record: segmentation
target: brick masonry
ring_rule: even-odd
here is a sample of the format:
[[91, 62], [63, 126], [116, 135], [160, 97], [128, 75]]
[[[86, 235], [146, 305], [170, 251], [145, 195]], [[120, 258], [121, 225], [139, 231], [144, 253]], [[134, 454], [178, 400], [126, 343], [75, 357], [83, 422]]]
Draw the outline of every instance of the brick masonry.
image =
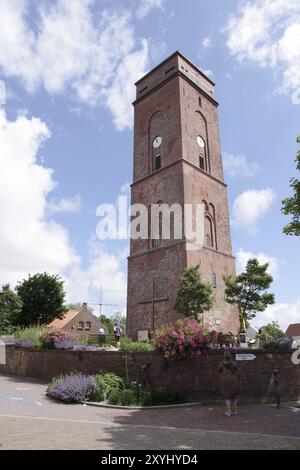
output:
[[[220, 401], [218, 366], [223, 357], [221, 351], [210, 351], [200, 358], [195, 359], [187, 358], [176, 360], [165, 360], [161, 354], [153, 352], [149, 353], [95, 352], [84, 351], [80, 352], [52, 350], [39, 351], [16, 348], [12, 345], [7, 345], [7, 365], [0, 365], [0, 373], [8, 373], [35, 378], [48, 380], [55, 376], [73, 371], [79, 371], [89, 374], [94, 374], [100, 371], [111, 371], [134, 380], [146, 378], [140, 372], [140, 366], [149, 362], [150, 366], [149, 378], [152, 386], [161, 387], [173, 392], [177, 391], [183, 394], [186, 400], [213, 404]], [[281, 396], [283, 401], [292, 401], [300, 399], [300, 365], [294, 365], [291, 360], [291, 353], [274, 351], [247, 351], [256, 354], [256, 359], [252, 361], [238, 362], [241, 375], [241, 382], [240, 403], [260, 403], [274, 401], [268, 390], [271, 385], [272, 371], [275, 366], [279, 371]]]
[[[201, 203], [205, 203], [205, 243], [209, 236], [210, 242], [204, 248], [190, 251], [184, 237], [180, 239], [161, 240], [160, 247], [154, 247], [148, 232], [148, 239], [131, 240], [130, 253], [128, 261], [127, 328], [127, 334], [136, 339], [139, 330], [152, 330], [154, 316], [154, 329], [172, 321], [179, 317], [174, 308], [179, 278], [186, 267], [197, 264], [205, 281], [210, 283], [214, 274], [216, 281], [213, 309], [205, 314], [205, 319], [221, 331], [237, 333], [239, 325], [237, 308], [226, 303], [224, 296], [224, 285], [223, 276], [235, 275], [235, 260], [232, 253], [227, 196], [227, 188], [224, 182], [218, 121], [217, 104], [215, 99], [213, 82], [179, 53], [175, 53], [143, 78], [137, 84], [137, 98], [134, 104], [135, 111], [133, 180], [132, 187], [132, 204], [140, 203], [148, 207], [152, 204], [162, 203], [183, 205], [187, 203], [194, 205]], [[153, 159], [159, 153], [161, 157], [161, 169], [153, 172]], [[206, 171], [199, 167], [199, 153], [204, 154], [206, 161]], [[162, 136], [162, 142], [159, 149], [154, 149], [152, 143], [156, 136]], [[197, 142], [197, 136], [202, 136], [205, 145], [202, 151]], [[152, 298], [166, 298], [155, 303], [153, 316], [153, 304], [146, 301]]]

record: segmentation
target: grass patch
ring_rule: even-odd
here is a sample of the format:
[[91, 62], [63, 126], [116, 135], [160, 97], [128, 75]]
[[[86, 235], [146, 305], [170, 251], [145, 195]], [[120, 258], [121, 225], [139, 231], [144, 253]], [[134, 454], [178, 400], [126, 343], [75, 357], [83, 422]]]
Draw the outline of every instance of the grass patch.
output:
[[152, 351], [155, 349], [152, 343], [148, 341], [149, 342], [140, 342], [134, 341], [129, 338], [125, 337], [121, 337], [120, 347], [120, 351], [123, 352], [147, 352]]

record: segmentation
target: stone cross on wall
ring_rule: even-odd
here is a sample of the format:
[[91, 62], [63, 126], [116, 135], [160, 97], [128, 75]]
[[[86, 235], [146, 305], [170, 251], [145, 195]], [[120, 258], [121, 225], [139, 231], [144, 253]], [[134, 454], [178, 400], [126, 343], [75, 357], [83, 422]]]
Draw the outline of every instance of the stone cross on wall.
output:
[[152, 273], [151, 286], [151, 298], [140, 302], [138, 303], [142, 305], [145, 304], [151, 304], [151, 334], [152, 336], [155, 330], [155, 304], [159, 302], [165, 301], [169, 299], [168, 297], [160, 297], [155, 295], [155, 277]]

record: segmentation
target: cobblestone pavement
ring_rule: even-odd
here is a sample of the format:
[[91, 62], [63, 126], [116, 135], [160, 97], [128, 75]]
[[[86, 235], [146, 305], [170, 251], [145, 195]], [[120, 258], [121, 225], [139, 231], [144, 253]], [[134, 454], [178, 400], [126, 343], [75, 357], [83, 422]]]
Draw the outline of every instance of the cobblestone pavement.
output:
[[171, 449], [193, 450], [210, 449], [300, 449], [300, 409], [287, 406], [278, 411], [270, 406], [247, 406], [241, 407], [237, 416], [225, 417], [223, 408], [217, 407], [212, 408], [201, 406], [159, 410], [124, 410], [92, 407], [81, 405], [68, 405], [51, 401], [45, 395], [45, 384], [34, 380], [0, 374], [0, 449], [129, 449], [158, 449], [162, 450]]

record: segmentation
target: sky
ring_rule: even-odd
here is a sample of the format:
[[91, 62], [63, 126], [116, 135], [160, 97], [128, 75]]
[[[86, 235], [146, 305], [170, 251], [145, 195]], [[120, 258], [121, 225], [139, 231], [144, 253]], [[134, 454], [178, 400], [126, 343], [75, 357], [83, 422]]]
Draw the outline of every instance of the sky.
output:
[[294, 162], [299, 145], [295, 142], [300, 130], [300, 0], [74, 0], [0, 0], [0, 285], [9, 282], [12, 286], [32, 273], [47, 271], [64, 277], [68, 302], [97, 303], [101, 283], [103, 287], [103, 302], [117, 305], [103, 308], [108, 314], [114, 310], [125, 311], [128, 240], [99, 240], [96, 233], [99, 218], [96, 213], [99, 204], [114, 203], [119, 195], [127, 195], [132, 176], [133, 110], [131, 104], [135, 96], [135, 82], [174, 51], [179, 50], [216, 82], [224, 170], [229, 193], [233, 248], [239, 273], [250, 257], [256, 256], [262, 262], [269, 262], [274, 281], [272, 289], [276, 296], [276, 304], [257, 316], [251, 324], [258, 327], [275, 319], [284, 329], [291, 323], [300, 322], [300, 270], [299, 239], [282, 234], [282, 228], [289, 220], [281, 214], [281, 200], [290, 195], [289, 178], [296, 175]]

